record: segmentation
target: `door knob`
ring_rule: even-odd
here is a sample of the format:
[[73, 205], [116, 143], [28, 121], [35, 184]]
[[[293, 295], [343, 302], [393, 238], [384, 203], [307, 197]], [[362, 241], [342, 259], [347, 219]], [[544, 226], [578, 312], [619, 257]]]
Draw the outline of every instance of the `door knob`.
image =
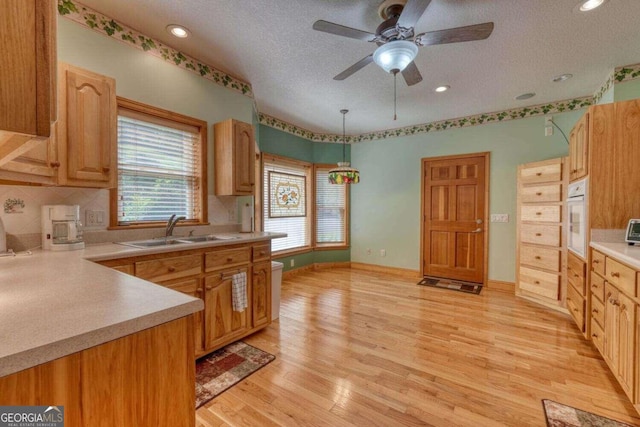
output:
[[472, 231], [471, 233], [479, 233], [483, 230], [481, 228], [477, 228], [477, 229]]

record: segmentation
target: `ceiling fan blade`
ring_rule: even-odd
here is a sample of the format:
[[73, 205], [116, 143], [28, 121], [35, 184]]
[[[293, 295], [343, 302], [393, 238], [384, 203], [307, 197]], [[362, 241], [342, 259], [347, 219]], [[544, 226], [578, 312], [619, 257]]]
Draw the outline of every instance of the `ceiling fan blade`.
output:
[[422, 76], [417, 67], [414, 61], [413, 61], [401, 72], [408, 86], [411, 86], [416, 84], [423, 80]]
[[364, 67], [373, 61], [373, 54], [371, 54], [354, 64], [353, 65], [334, 77], [334, 80], [343, 80], [350, 76]]
[[436, 31], [426, 32], [415, 36], [415, 42], [420, 46], [426, 46], [462, 42], [487, 39], [490, 36], [494, 28], [494, 22], [489, 22], [487, 23], [479, 24]]
[[400, 27], [407, 28], [412, 28], [414, 27], [429, 5], [432, 0], [409, 0], [404, 7], [402, 12], [397, 22]]
[[317, 20], [313, 25], [314, 30], [351, 38], [366, 41], [372, 41], [376, 36], [372, 33], [344, 26], [330, 22], [322, 20]]

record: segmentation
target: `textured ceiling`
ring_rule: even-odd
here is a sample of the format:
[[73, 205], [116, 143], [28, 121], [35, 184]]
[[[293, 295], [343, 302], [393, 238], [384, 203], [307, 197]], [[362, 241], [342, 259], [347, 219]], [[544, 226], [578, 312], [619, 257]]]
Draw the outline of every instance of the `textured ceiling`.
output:
[[[377, 10], [381, 1], [361, 0], [81, 0], [84, 4], [133, 28], [251, 84], [259, 111], [314, 132], [341, 134], [342, 130], [341, 108], [348, 108], [347, 133], [357, 134], [591, 95], [602, 85], [614, 67], [640, 62], [640, 0], [610, 0], [602, 7], [588, 13], [576, 13], [577, 0], [434, 0], [416, 26], [417, 33], [494, 21], [495, 29], [487, 40], [420, 48], [416, 62], [425, 80], [410, 88], [398, 78], [398, 119], [393, 121], [393, 77], [373, 63], [343, 81], [333, 81], [334, 76], [376, 49], [374, 44], [311, 30], [313, 23], [321, 19], [371, 32], [381, 23]], [[184, 41], [170, 36], [164, 28], [169, 24], [180, 24], [190, 29], [192, 36]], [[552, 76], [570, 72], [574, 78], [562, 83], [552, 83]], [[535, 92], [537, 96], [524, 102], [513, 98], [526, 92]], [[450, 91], [438, 95], [432, 90], [439, 85], [451, 85]]]

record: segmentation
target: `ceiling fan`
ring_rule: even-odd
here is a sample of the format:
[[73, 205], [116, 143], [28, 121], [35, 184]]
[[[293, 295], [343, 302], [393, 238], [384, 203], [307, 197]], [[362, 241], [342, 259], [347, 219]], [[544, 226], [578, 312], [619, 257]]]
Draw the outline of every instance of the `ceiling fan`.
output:
[[429, 5], [432, 0], [384, 0], [378, 9], [378, 13], [384, 21], [377, 28], [375, 34], [330, 22], [322, 20], [316, 21], [313, 25], [314, 30], [369, 42], [375, 42], [378, 46], [375, 52], [365, 57], [334, 77], [334, 80], [344, 80], [370, 63], [375, 62], [386, 71], [395, 74], [401, 72], [408, 86], [422, 82], [422, 77], [417, 67], [413, 61], [418, 53], [418, 46], [426, 46], [486, 39], [492, 33], [494, 26], [493, 22], [415, 34], [414, 27]]

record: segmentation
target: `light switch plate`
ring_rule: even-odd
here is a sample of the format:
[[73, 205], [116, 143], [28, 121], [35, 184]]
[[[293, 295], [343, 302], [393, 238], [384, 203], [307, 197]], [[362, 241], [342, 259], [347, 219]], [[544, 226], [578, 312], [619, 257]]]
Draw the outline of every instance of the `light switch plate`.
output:
[[508, 223], [509, 221], [509, 214], [491, 214], [490, 219], [491, 223]]

